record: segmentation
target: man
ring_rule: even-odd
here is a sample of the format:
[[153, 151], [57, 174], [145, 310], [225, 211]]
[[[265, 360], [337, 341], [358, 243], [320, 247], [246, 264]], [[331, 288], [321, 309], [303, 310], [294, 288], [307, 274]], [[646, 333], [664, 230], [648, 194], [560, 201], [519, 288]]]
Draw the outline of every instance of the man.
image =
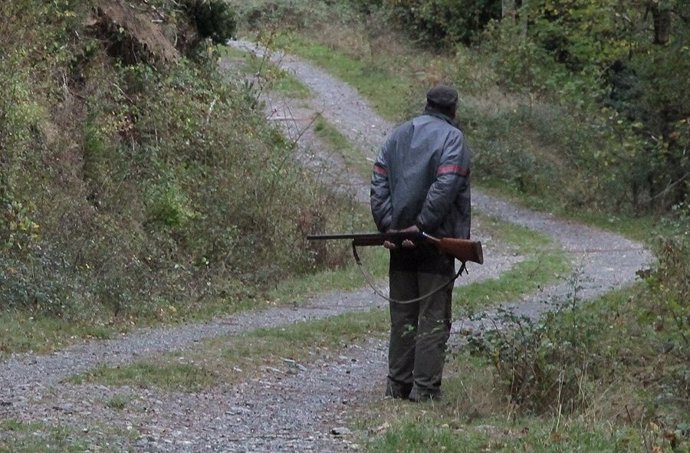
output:
[[[454, 122], [459, 93], [454, 89], [440, 84], [427, 92], [427, 102], [424, 113], [402, 124], [393, 131], [380, 151], [374, 166], [371, 185], [371, 210], [378, 229], [382, 232], [400, 231], [413, 232], [423, 231], [433, 236], [470, 239], [470, 153], [462, 133]], [[450, 334], [452, 286], [450, 282], [454, 275], [454, 258], [441, 252], [431, 245], [406, 241], [399, 246], [388, 242], [383, 245], [390, 250], [389, 279], [391, 300], [390, 305], [391, 327], [389, 353], [389, 371], [385, 396], [420, 401], [439, 399], [446, 344]], [[432, 292], [430, 296], [419, 301], [407, 302]]]

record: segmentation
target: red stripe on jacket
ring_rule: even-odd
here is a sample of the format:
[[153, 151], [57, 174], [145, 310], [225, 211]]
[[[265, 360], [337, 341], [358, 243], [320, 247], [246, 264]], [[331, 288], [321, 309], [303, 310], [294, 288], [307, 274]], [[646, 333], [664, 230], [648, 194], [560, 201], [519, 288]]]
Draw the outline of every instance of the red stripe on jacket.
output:
[[457, 174], [461, 176], [468, 176], [468, 170], [458, 165], [445, 165], [439, 167], [437, 171], [437, 176], [448, 174]]
[[388, 172], [386, 168], [378, 164], [375, 164], [373, 170], [375, 173], [380, 175], [386, 177], [388, 176]]

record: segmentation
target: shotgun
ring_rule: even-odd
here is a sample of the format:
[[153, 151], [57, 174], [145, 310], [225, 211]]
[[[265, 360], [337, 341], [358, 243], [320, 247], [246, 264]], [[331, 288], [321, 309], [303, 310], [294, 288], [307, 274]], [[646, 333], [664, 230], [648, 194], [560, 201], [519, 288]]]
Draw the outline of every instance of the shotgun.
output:
[[479, 264], [483, 264], [483, 254], [481, 242], [464, 239], [448, 238], [437, 238], [422, 232], [392, 232], [388, 233], [365, 233], [343, 234], [308, 235], [306, 240], [334, 240], [351, 239], [353, 248], [356, 246], [370, 246], [383, 245], [384, 241], [389, 241], [399, 246], [405, 240], [410, 240], [414, 242], [426, 242], [435, 245], [440, 251], [451, 255], [464, 264], [468, 261], [474, 262]]

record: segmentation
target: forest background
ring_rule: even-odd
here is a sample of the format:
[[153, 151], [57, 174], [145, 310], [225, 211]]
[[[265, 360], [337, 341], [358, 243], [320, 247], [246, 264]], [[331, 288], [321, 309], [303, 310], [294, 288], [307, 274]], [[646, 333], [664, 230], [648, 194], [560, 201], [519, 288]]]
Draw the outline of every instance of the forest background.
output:
[[[12, 0], [4, 3], [0, 15], [0, 264], [1, 352], [53, 349], [78, 338], [103, 337], [140, 325], [185, 321], [263, 304], [276, 282], [346, 265], [346, 249], [313, 250], [303, 239], [313, 231], [356, 229], [369, 224], [366, 212], [352, 201], [325, 190], [291, 159], [295, 145], [265, 121], [258, 102], [261, 86], [217, 71], [225, 40], [240, 34], [319, 60], [319, 46], [365, 64], [358, 71], [375, 83], [359, 87], [389, 120], [401, 120], [419, 108], [420, 93], [437, 81], [456, 84], [464, 99], [459, 119], [473, 145], [475, 184], [534, 207], [620, 231], [646, 242], [657, 254], [658, 262], [626, 296], [629, 325], [650, 335], [640, 348], [618, 356], [621, 369], [640, 381], [650, 405], [628, 420], [656, 433], [660, 445], [688, 445], [690, 314], [688, 227], [690, 216], [690, 6], [683, 0], [502, 0], [255, 1], [159, 0], [125, 2]], [[522, 356], [527, 362], [543, 351], [537, 348]], [[593, 354], [586, 342], [574, 352]]]

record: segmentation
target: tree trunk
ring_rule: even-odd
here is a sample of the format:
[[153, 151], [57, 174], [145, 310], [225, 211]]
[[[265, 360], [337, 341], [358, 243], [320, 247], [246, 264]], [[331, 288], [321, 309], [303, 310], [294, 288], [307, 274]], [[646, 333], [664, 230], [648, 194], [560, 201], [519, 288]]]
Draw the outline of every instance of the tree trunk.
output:
[[502, 19], [512, 18], [514, 20], [516, 16], [516, 9], [515, 0], [502, 0]]
[[666, 8], [661, 9], [657, 3], [652, 3], [649, 7], [652, 13], [654, 29], [654, 44], [660, 45], [664, 45], [668, 44], [670, 37], [672, 17], [671, 15], [672, 11]]

